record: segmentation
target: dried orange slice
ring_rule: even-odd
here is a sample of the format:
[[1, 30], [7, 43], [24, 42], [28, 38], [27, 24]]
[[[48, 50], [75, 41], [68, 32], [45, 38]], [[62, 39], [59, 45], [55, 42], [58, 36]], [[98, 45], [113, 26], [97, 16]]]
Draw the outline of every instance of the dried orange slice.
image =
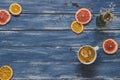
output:
[[12, 3], [9, 8], [10, 13], [14, 15], [18, 15], [22, 12], [22, 8], [20, 4], [16, 3]]
[[9, 66], [4, 66], [0, 68], [0, 79], [3, 80], [10, 80], [11, 79], [13, 75], [13, 71], [11, 67]]
[[74, 33], [79, 34], [83, 31], [84, 27], [83, 25], [78, 23], [77, 21], [73, 21], [71, 25], [71, 29]]

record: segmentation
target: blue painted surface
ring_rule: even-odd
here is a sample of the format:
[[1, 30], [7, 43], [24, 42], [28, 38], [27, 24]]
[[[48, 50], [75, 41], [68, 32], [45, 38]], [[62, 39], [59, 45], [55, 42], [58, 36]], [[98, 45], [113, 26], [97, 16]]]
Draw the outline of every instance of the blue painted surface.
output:
[[[74, 15], [75, 14], [22, 14], [18, 17], [16, 17], [12, 16], [12, 18], [10, 22], [10, 23], [5, 26], [0, 28], [0, 30], [67, 30], [65, 29], [70, 30], [70, 26], [71, 22], [75, 20]], [[119, 14], [115, 14], [115, 18], [114, 18], [113, 22], [110, 23], [104, 26], [104, 29], [120, 29], [119, 24], [120, 20], [120, 16]], [[98, 26], [102, 24], [99, 23], [99, 25], [96, 19], [96, 17], [99, 15], [94, 14], [92, 19], [93, 20], [89, 23], [90, 24], [85, 26], [85, 30], [88, 29], [101, 29], [101, 26]]]
[[[8, 10], [9, 5], [14, 2], [17, 2], [21, 4], [23, 8], [23, 11], [21, 15], [17, 17], [13, 16], [9, 24], [5, 25], [4, 27], [0, 27], [0, 66], [7, 65], [9, 65], [13, 68], [14, 72], [13, 79], [22, 80], [28, 80], [32, 79], [34, 80], [39, 79], [37, 80], [46, 79], [52, 79], [59, 80], [63, 79], [78, 80], [92, 80], [96, 79], [99, 80], [103, 79], [107, 80], [112, 79], [120, 79], [120, 50], [114, 55], [106, 55], [102, 49], [102, 43], [105, 39], [109, 38], [113, 38], [117, 41], [119, 46], [120, 46], [120, 7], [120, 0], [66, 0], [4, 0], [0, 1], [0, 9], [6, 9]], [[79, 35], [74, 34], [70, 29], [70, 26], [71, 22], [75, 20], [74, 17], [75, 12], [81, 7], [85, 7], [90, 9], [93, 15], [92, 21], [87, 25], [86, 24], [85, 29], [83, 33]], [[100, 49], [97, 51], [98, 55], [97, 60], [91, 65], [87, 66], [83, 65], [78, 61], [77, 56], [77, 52], [81, 46], [85, 46], [83, 45], [100, 46]], [[111, 3], [115, 4], [114, 11], [114, 20], [110, 23], [101, 28], [100, 24], [97, 24], [97, 23], [96, 19], [99, 14], [99, 11], [103, 8], [108, 8]]]

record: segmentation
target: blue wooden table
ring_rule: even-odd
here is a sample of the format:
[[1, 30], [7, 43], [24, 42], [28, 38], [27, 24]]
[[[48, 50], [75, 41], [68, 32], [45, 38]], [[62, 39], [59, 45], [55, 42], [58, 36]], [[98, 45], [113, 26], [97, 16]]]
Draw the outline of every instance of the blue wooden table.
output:
[[[13, 16], [9, 24], [6, 25], [2, 27], [0, 27], [0, 66], [7, 65], [11, 66], [13, 68], [14, 72], [13, 79], [22, 80], [28, 80], [32, 79], [34, 80], [39, 79], [37, 80], [44, 79], [56, 79], [54, 80], [63, 79], [79, 79], [77, 80], [84, 79], [88, 79], [92, 80], [97, 79], [101, 80], [106, 79], [104, 80], [115, 79], [120, 79], [120, 50], [114, 55], [106, 55], [103, 50], [102, 47], [102, 43], [105, 39], [110, 38], [112, 38], [116, 40], [120, 47], [120, 0], [1, 0], [0, 3], [0, 9], [4, 9], [8, 10], [10, 4], [16, 2], [22, 5], [23, 10], [21, 15], [17, 17]], [[86, 24], [85, 29], [83, 33], [78, 35], [75, 34], [71, 31], [70, 26], [71, 22], [75, 20], [74, 16], [76, 11], [82, 7], [84, 7], [90, 9], [93, 15], [92, 21], [87, 25]], [[85, 46], [83, 45], [100, 46], [100, 49], [96, 52], [98, 52], [98, 56], [96, 61], [92, 64], [87, 66], [80, 63], [77, 57], [77, 52], [81, 46]], [[108, 8], [111, 3], [115, 4], [114, 11], [114, 16], [115, 16], [114, 20], [110, 23], [104, 26], [104, 27], [101, 31], [101, 26], [97, 25], [96, 20], [97, 16], [99, 16], [99, 11], [103, 8]]]

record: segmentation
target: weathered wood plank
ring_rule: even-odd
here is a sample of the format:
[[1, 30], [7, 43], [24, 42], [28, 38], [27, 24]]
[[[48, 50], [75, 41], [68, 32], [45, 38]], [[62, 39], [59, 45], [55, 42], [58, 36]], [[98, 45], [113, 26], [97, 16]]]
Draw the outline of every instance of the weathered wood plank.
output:
[[[68, 49], [70, 49], [70, 47], [64, 47], [58, 48], [50, 47], [44, 48], [46, 47], [12, 47], [8, 48], [0, 48], [0, 66], [5, 65], [10, 65], [14, 70], [14, 77], [12, 78], [18, 79], [22, 78], [23, 79], [60, 79], [73, 79], [71, 78], [78, 79], [89, 79], [93, 78], [97, 79], [116, 78], [120, 78], [120, 74], [119, 73], [120, 69], [119, 65], [120, 67], [120, 50], [118, 50], [117, 54], [113, 55], [106, 55], [101, 48], [98, 51], [98, 56], [96, 62], [91, 65], [87, 66], [83, 65], [78, 61], [76, 52], [72, 52]], [[73, 51], [75, 51], [79, 49], [79, 47], [73, 47]]]
[[0, 8], [4, 8], [8, 10], [9, 5], [14, 2], [20, 3], [22, 5], [23, 9], [23, 13], [60, 13], [58, 12], [62, 13], [60, 12], [65, 13], [75, 13], [80, 7], [84, 7], [88, 8], [94, 13], [98, 12], [96, 13], [98, 13], [101, 8], [108, 8], [110, 3], [112, 3], [116, 5], [115, 10], [117, 12], [119, 12], [120, 10], [119, 5], [120, 1], [118, 0], [106, 0], [108, 1], [100, 0], [86, 0], [88, 1], [82, 0], [73, 0], [75, 1], [71, 0], [60, 0], [62, 1], [56, 0], [33, 0], [35, 1], [31, 0], [26, 0], [28, 1], [24, 0], [2, 0], [1, 3]]
[[[0, 28], [0, 66], [5, 65], [10, 65], [14, 70], [14, 79], [23, 79], [21, 80], [27, 79], [25, 80], [31, 79], [35, 80], [36, 79], [56, 79], [54, 80], [61, 79], [100, 79], [98, 80], [105, 79], [120, 79], [120, 63], [120, 48], [118, 51], [115, 55], [106, 55], [101, 48], [98, 51], [98, 57], [94, 64], [87, 66], [83, 65], [78, 61], [77, 56], [77, 51], [81, 46], [86, 45], [96, 46], [97, 45], [101, 47], [101, 46], [103, 41], [108, 38], [112, 38], [116, 40], [120, 46], [120, 37], [119, 39], [120, 34], [120, 30], [119, 26], [120, 20], [119, 21], [120, 16], [120, 14], [119, 16], [120, 10], [119, 5], [120, 1], [116, 0], [106, 0], [108, 1], [100, 0], [86, 0], [88, 1], [83, 0], [79, 1], [79, 0], [28, 0], [2, 0], [0, 5], [0, 9], [6, 9], [8, 10], [9, 5], [14, 2], [17, 2], [21, 4], [23, 8], [23, 10], [22, 14], [18, 17], [16, 17], [12, 16], [12, 21], [11, 19], [10, 23], [5, 26]], [[85, 26], [85, 30], [82, 34], [78, 35], [77, 35], [70, 31], [70, 25], [73, 20], [75, 20], [74, 17], [74, 13], [81, 7], [85, 7], [90, 9], [93, 14], [93, 18], [90, 24], [89, 24]], [[99, 12], [102, 7], [108, 7], [111, 2], [116, 5], [115, 9], [115, 13], [114, 11], [116, 17], [114, 21], [104, 27], [105, 31], [100, 28], [101, 27], [96, 25], [96, 16], [97, 18]], [[4, 31], [1, 30], [6, 30]]]
[[[75, 20], [74, 15], [75, 14], [22, 14], [21, 16], [17, 17], [12, 16], [12, 18], [9, 24], [6, 25], [2, 27], [0, 27], [0, 30], [67, 30], [65, 29], [70, 30], [70, 26], [72, 22], [73, 21]], [[94, 15], [91, 22], [87, 25], [86, 24], [85, 29], [102, 29], [100, 28], [105, 29], [120, 29], [119, 25], [120, 21], [120, 15], [114, 15], [116, 16], [112, 22], [103, 26], [100, 26], [103, 24], [99, 23], [98, 24], [97, 17], [99, 15]]]
[[91, 80], [92, 79], [102, 79], [102, 80], [107, 78], [107, 80], [110, 79], [115, 79], [113, 78], [120, 79], [120, 73], [119, 75], [120, 68], [120, 64], [118, 63], [102, 63], [94, 64], [87, 66], [80, 64], [53, 64], [55, 63], [51, 64], [43, 65], [39, 64], [23, 63], [11, 63], [12, 68], [13, 67], [15, 72], [14, 73], [14, 77], [12, 77], [17, 79], [22, 78], [24, 79], [23, 80], [25, 79], [23, 78], [27, 79], [87, 79], [87, 78]]
[[[37, 65], [37, 63], [42, 65], [47, 64], [79, 64], [78, 58], [77, 57], [77, 53], [80, 47], [58, 47], [60, 48], [52, 47], [13, 47], [7, 48], [3, 47], [5, 48], [0, 48], [0, 64], [4, 64], [19, 63], [34, 63], [32, 64], [36, 63]], [[120, 53], [119, 55], [120, 49], [118, 51], [115, 55], [106, 55], [101, 47], [97, 52], [98, 53], [98, 57], [95, 63], [101, 63], [108, 62], [106, 63], [115, 62], [120, 62]]]
[[37, 62], [41, 62], [42, 65], [42, 63], [45, 64], [43, 63], [48, 62], [49, 65], [49, 62], [53, 62], [51, 63], [58, 62], [68, 63], [69, 61], [69, 63], [73, 62], [77, 60], [76, 58], [76, 54], [75, 53], [70, 51], [70, 47], [64, 47], [66, 48], [62, 47], [60, 48], [56, 47], [58, 48], [54, 47], [11, 47], [9, 48], [0, 48], [0, 64], [6, 64], [6, 63], [8, 64], [14, 62], [22, 62], [20, 63], [29, 62], [27, 63], [32, 62], [32, 63]]
[[73, 47], [77, 47], [75, 46], [79, 47], [83, 45], [90, 45], [94, 46], [99, 45], [97, 46], [102, 46], [102, 42], [106, 39], [108, 38], [112, 38], [116, 40], [120, 46], [120, 36], [119, 38], [120, 34], [120, 31], [84, 31], [82, 34], [78, 35], [75, 34], [71, 31], [0, 31], [0, 45], [1, 47], [18, 46], [31, 46], [48, 47], [66, 47], [68, 46]]

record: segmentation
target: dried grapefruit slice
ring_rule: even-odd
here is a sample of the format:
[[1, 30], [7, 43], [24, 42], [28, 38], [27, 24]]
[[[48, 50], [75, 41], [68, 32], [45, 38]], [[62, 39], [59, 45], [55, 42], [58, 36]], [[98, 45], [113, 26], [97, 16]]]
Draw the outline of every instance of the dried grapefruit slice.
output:
[[4, 66], [0, 68], [0, 79], [3, 80], [10, 80], [11, 79], [13, 75], [13, 71], [11, 67], [9, 66]]
[[92, 17], [92, 16], [91, 12], [87, 9], [86, 8], [82, 8], [80, 9], [76, 12], [75, 17], [76, 21], [81, 24], [85, 24], [89, 23]]
[[115, 53], [118, 49], [118, 45], [116, 41], [112, 39], [108, 39], [104, 41], [103, 44], [103, 49], [106, 54], [115, 54]]
[[79, 34], [83, 31], [84, 28], [82, 24], [80, 24], [76, 21], [73, 21], [71, 25], [71, 29], [74, 33]]
[[12, 3], [9, 8], [10, 13], [14, 15], [18, 15], [22, 12], [22, 8], [20, 4], [16, 3]]
[[4, 25], [8, 23], [10, 21], [11, 17], [11, 16], [7, 10], [3, 9], [1, 10], [0, 11], [0, 25]]

